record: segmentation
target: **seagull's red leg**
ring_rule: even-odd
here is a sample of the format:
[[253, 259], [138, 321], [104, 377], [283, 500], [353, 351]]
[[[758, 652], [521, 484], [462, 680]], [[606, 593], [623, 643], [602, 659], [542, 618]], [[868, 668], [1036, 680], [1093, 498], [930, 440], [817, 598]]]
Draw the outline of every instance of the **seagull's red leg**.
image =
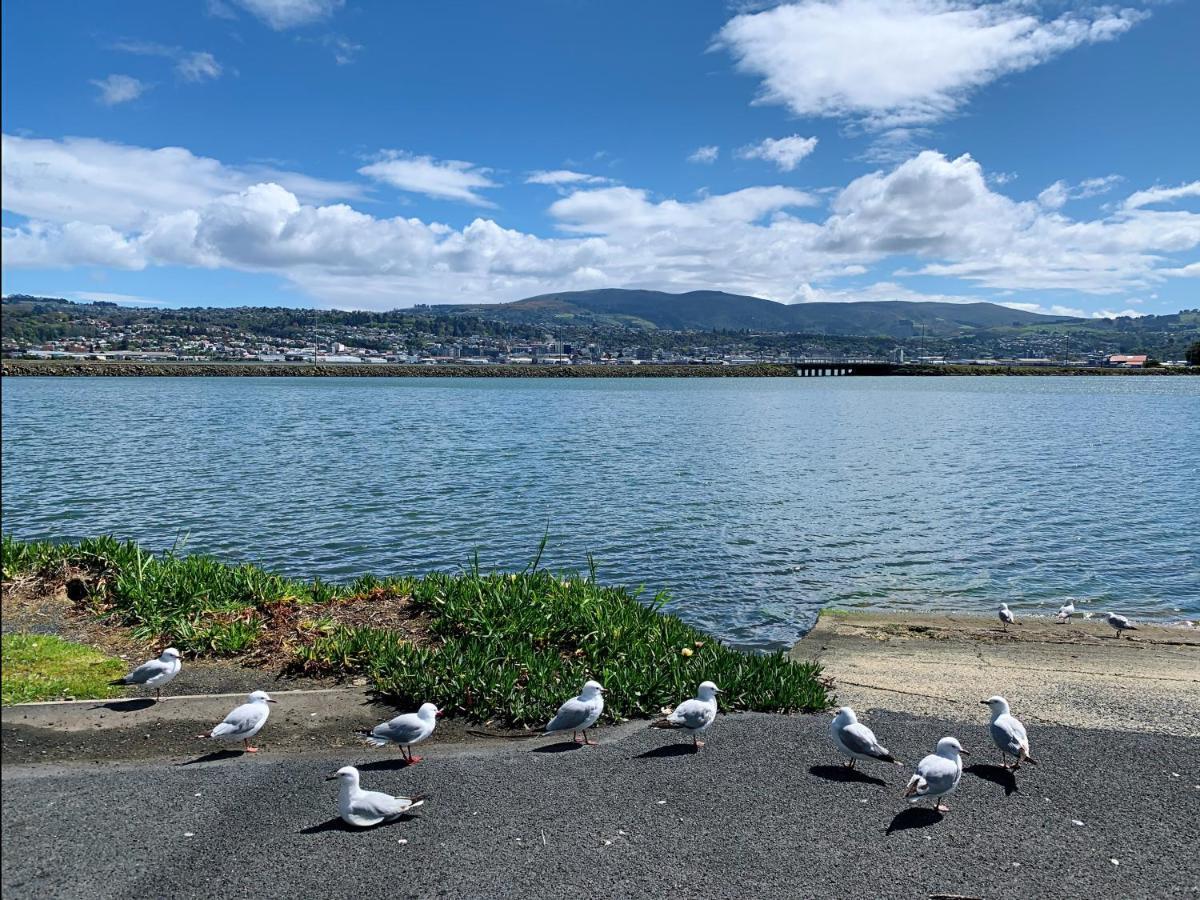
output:
[[250, 753], [254, 753], [258, 752], [258, 748], [250, 746], [248, 739], [243, 739], [244, 746], [246, 752]]

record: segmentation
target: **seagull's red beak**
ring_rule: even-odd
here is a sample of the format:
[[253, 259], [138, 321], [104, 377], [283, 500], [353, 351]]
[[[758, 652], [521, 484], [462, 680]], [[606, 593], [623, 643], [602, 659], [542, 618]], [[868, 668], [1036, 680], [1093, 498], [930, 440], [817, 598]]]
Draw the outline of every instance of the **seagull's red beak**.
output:
[[435, 715], [435, 718], [440, 718], [444, 717], [445, 713], [443, 710], [438, 710]]

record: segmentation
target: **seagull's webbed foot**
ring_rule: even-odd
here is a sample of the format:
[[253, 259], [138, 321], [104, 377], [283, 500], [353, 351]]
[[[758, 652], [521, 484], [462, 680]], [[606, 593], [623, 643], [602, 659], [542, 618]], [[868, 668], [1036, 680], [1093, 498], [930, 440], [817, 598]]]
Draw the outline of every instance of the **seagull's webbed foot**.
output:
[[244, 741], [245, 752], [251, 753], [255, 753], [259, 752], [259, 748], [249, 745], [248, 741]]
[[934, 809], [938, 812], [949, 812], [950, 808], [946, 805], [941, 803], [935, 803]]

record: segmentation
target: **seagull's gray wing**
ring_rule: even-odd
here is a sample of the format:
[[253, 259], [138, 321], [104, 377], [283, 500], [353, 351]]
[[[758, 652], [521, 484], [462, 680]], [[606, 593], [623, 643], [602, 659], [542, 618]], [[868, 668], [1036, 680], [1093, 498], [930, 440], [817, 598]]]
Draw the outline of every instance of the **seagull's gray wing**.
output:
[[169, 671], [169, 664], [156, 659], [143, 663], [123, 678], [124, 684], [135, 685], [144, 685], [152, 678], [165, 674]]
[[247, 703], [237, 707], [227, 715], [223, 722], [214, 729], [213, 736], [223, 736], [239, 738], [252, 736], [262, 724], [264, 711], [261, 704]]
[[990, 724], [990, 733], [997, 747], [1004, 752], [1014, 756], [1019, 756], [1021, 744], [1020, 738], [1008, 724], [1002, 720], [998, 720]]
[[870, 729], [860, 723], [852, 723], [839, 730], [839, 737], [846, 748], [854, 753], [879, 758], [890, 757], [887, 749], [881, 746]]
[[393, 818], [404, 813], [423, 802], [405, 797], [394, 797], [385, 793], [372, 791], [362, 791], [350, 801], [349, 810], [351, 815], [369, 819], [384, 818]]
[[935, 754], [923, 759], [918, 767], [917, 772], [925, 782], [924, 788], [916, 792], [925, 795], [938, 795], [943, 794], [953, 788], [959, 775], [958, 767], [951, 761]]
[[377, 726], [371, 732], [372, 736], [405, 745], [420, 739], [424, 730], [424, 724], [416, 714], [404, 714]]
[[690, 699], [680, 704], [667, 718], [670, 723], [677, 726], [693, 730], [697, 730], [705, 727], [711, 723], [715, 717], [715, 707], [695, 699]]
[[546, 733], [579, 730], [591, 717], [592, 709], [577, 698], [573, 698], [562, 704], [556, 715], [547, 725], [545, 729]]

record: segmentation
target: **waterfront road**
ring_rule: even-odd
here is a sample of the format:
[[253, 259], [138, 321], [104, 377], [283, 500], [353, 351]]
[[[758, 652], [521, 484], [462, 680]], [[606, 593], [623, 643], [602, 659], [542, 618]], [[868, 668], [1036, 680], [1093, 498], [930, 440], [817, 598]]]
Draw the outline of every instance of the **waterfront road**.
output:
[[[545, 739], [465, 745], [431, 743], [419, 765], [403, 769], [389, 752], [355, 747], [297, 755], [231, 756], [181, 765], [187, 757], [97, 764], [6, 765], [3, 775], [3, 894], [7, 900], [22, 898], [439, 897], [759, 897], [1030, 897], [1200, 897], [1200, 739], [1041, 726], [1029, 729], [1038, 766], [1023, 767], [1013, 782], [996, 764], [982, 709], [969, 724], [880, 712], [862, 716], [907, 767], [868, 766], [849, 779], [827, 741], [828, 716], [722, 716], [699, 753], [637, 723], [601, 730], [599, 747], [577, 748]], [[335, 785], [322, 777], [349, 762], [361, 765], [365, 787], [429, 797], [412, 819], [365, 831], [346, 831], [335, 817]], [[899, 798], [912, 767], [946, 733], [974, 752], [948, 814], [910, 808]]]

